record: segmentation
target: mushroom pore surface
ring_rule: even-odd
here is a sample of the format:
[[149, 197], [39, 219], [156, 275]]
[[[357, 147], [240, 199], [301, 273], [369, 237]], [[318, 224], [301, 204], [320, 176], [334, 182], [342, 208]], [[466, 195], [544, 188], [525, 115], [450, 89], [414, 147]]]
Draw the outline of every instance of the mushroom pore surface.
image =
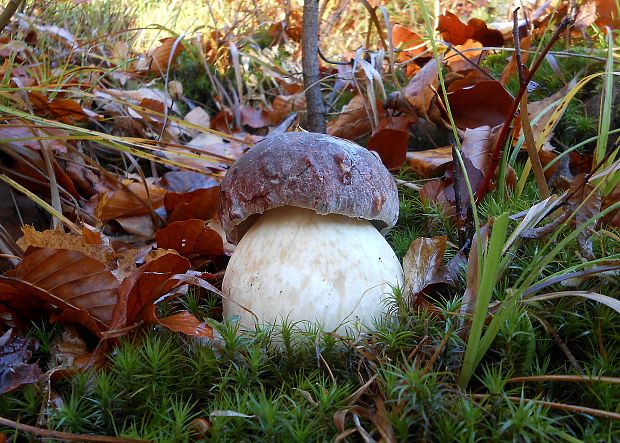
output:
[[369, 221], [336, 214], [320, 215], [311, 210], [287, 206], [270, 210], [263, 214], [247, 232], [237, 246], [227, 268], [223, 283], [225, 317], [239, 316], [242, 327], [251, 327], [257, 320], [239, 305], [254, 313], [260, 322], [281, 323], [284, 318], [290, 321], [317, 321], [327, 330], [339, 329], [342, 333], [345, 327], [364, 325], [368, 326], [386, 310], [385, 301], [391, 292], [391, 286], [402, 286], [403, 278], [400, 262], [385, 239]]

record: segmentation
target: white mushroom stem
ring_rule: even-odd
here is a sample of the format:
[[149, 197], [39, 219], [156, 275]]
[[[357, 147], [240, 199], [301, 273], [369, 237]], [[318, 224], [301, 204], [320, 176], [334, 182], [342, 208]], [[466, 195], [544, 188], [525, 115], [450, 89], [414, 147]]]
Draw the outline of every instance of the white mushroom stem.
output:
[[269, 211], [262, 215], [239, 242], [227, 268], [223, 283], [225, 317], [239, 316], [242, 327], [252, 327], [256, 320], [248, 311], [252, 312], [260, 322], [281, 323], [284, 318], [290, 321], [311, 321], [320, 323], [326, 330], [344, 331], [346, 327], [371, 326], [372, 320], [386, 311], [386, 301], [394, 286], [403, 286], [403, 273], [401, 265], [388, 243], [369, 221], [334, 214], [320, 215], [309, 209], [281, 207]]

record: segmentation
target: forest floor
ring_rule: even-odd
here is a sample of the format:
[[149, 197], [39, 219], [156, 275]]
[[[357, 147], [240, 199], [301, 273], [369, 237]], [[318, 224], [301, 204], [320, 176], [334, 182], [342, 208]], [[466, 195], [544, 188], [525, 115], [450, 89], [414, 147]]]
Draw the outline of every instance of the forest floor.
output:
[[502, 2], [320, 1], [320, 86], [327, 113], [327, 132], [374, 150], [397, 181], [400, 203], [399, 221], [386, 237], [404, 266], [405, 284], [386, 295], [385, 314], [362, 332], [336, 333], [311, 322], [283, 322], [242, 330], [234, 319], [223, 319], [221, 282], [234, 246], [228, 242], [217, 216], [219, 184], [230, 166], [256, 143], [272, 134], [308, 129], [302, 62], [302, 2], [281, 0], [185, 2], [113, 0], [24, 1], [0, 34], [0, 206], [0, 442], [34, 440], [187, 442], [192, 441], [569, 441], [608, 442], [620, 440], [620, 91], [620, 6], [613, 0], [527, 2], [516, 14]]

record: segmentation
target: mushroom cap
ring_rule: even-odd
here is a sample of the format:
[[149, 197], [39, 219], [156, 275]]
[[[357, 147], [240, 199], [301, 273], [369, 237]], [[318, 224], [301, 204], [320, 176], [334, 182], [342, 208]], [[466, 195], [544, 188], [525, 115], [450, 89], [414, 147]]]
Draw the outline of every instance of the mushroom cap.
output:
[[398, 217], [399, 205], [397, 189], [393, 177], [377, 157], [370, 151], [350, 141], [324, 134], [296, 132], [274, 135], [262, 140], [240, 158], [228, 171], [221, 184], [219, 214], [222, 226], [231, 242], [237, 243], [258, 217], [267, 210], [284, 206], [290, 206], [311, 209], [320, 215], [337, 214], [369, 220], [382, 234], [394, 226]]

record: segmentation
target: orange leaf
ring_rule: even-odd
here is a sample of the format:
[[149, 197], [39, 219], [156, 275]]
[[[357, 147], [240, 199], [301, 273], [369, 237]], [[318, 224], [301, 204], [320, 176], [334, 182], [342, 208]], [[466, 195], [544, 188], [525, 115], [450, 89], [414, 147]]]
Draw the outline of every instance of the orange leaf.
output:
[[184, 48], [182, 41], [177, 42], [177, 38], [171, 37], [160, 39], [161, 45], [158, 47], [150, 54], [151, 60], [149, 67], [149, 72], [157, 74], [166, 74], [169, 68], [171, 63], [173, 63]]
[[481, 81], [470, 87], [467, 87], [447, 93], [451, 111], [456, 125], [461, 129], [470, 128], [477, 128], [485, 125], [493, 127], [503, 123], [505, 120], [511, 108], [513, 99], [500, 82], [493, 80]]
[[452, 155], [452, 146], [446, 146], [422, 151], [408, 152], [406, 158], [408, 166], [414, 171], [424, 177], [436, 177], [442, 175], [453, 160]]
[[213, 338], [213, 329], [204, 322], [197, 319], [194, 315], [187, 311], [182, 311], [178, 313], [170, 316], [156, 319], [155, 323], [160, 325], [170, 330], [192, 336]]
[[103, 222], [109, 221], [119, 217], [149, 214], [151, 211], [147, 203], [150, 198], [150, 204], [154, 210], [162, 205], [166, 191], [163, 189], [150, 183], [147, 184], [148, 194], [144, 183], [134, 182], [129, 184], [126, 188], [122, 188], [115, 191], [110, 195], [104, 194], [100, 194], [100, 198], [96, 210], [97, 217]]
[[156, 240], [159, 248], [170, 249], [174, 249], [182, 255], [186, 257], [200, 255], [215, 255], [219, 256], [223, 255], [224, 251], [223, 243], [220, 234], [213, 230], [208, 228], [203, 220], [192, 219], [171, 223], [163, 229], [159, 230], [156, 234]]
[[183, 193], [175, 193], [171, 192], [167, 193], [164, 199], [164, 203], [166, 210], [170, 212], [169, 221], [170, 222], [192, 219], [208, 220], [214, 217], [217, 211], [219, 200], [219, 186], [214, 186], [206, 189], [199, 189], [191, 192]]
[[466, 40], [471, 39], [478, 41], [484, 46], [499, 47], [503, 46], [503, 36], [501, 32], [497, 30], [489, 29], [484, 21], [476, 18], [470, 19], [467, 24], [463, 23], [457, 16], [446, 10], [445, 14], [438, 17], [438, 25], [437, 29], [441, 34], [443, 40], [458, 45], [465, 43]]
[[384, 165], [389, 169], [398, 169], [404, 162], [406, 158], [407, 144], [409, 137], [409, 132], [404, 130], [387, 128], [381, 128], [373, 134], [368, 142], [368, 149], [376, 151], [379, 155]]
[[170, 278], [176, 274], [184, 274], [190, 267], [190, 262], [182, 256], [172, 253], [166, 253], [140, 267], [134, 274], [124, 279], [118, 290], [118, 302], [114, 309], [112, 323], [112, 328], [116, 329], [129, 325], [142, 318], [146, 311], [155, 301], [175, 287], [177, 281]]
[[[88, 314], [85, 318], [94, 318], [93, 322], [82, 325], [98, 333], [105, 329], [112, 317], [112, 312], [117, 301], [117, 290], [119, 283], [110, 270], [100, 262], [86, 256], [80, 252], [60, 249], [43, 248], [27, 254], [15, 270], [14, 276], [0, 276], [2, 282], [18, 290], [18, 294], [23, 298], [25, 293], [47, 309], [54, 311], [83, 311]], [[8, 305], [12, 305], [13, 298], [10, 293], [0, 289], [0, 299], [7, 298]]]

